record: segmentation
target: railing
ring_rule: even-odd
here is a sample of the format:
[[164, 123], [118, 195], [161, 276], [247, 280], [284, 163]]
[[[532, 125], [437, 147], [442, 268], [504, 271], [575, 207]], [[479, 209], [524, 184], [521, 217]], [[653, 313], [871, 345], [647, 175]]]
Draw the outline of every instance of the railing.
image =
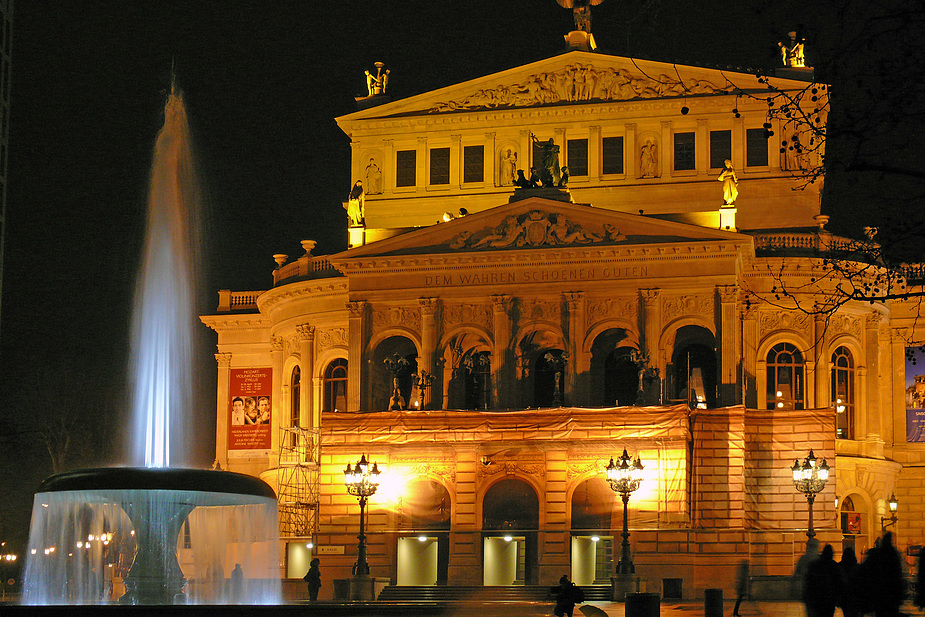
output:
[[238, 310], [256, 310], [257, 306], [257, 298], [265, 291], [241, 291], [219, 290], [219, 301], [217, 309], [218, 312], [228, 312]]
[[294, 261], [279, 267], [273, 273], [275, 286], [285, 281], [298, 278], [300, 279], [331, 278], [343, 276], [331, 263], [326, 257], [306, 255]]
[[860, 255], [867, 253], [873, 257], [875, 253], [879, 253], [879, 248], [874, 244], [869, 245], [863, 242], [832, 235], [824, 231], [822, 233], [798, 232], [760, 233], [754, 234], [756, 252], [804, 252], [808, 251], [822, 253], [852, 253]]

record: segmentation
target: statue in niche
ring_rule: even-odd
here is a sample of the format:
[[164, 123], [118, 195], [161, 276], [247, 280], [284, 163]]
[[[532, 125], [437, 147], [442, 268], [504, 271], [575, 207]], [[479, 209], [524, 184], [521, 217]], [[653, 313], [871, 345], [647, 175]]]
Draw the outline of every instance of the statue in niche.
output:
[[500, 170], [500, 186], [509, 186], [514, 185], [517, 178], [517, 152], [508, 147], [506, 150], [501, 153]]
[[731, 160], [727, 159], [724, 163], [724, 168], [720, 175], [717, 179], [723, 183], [723, 197], [725, 205], [734, 205], [738, 194], [737, 186], [738, 180], [734, 169]]
[[540, 177], [540, 181], [543, 187], [549, 187], [556, 186], [560, 179], [559, 155], [560, 147], [556, 145], [553, 138], [549, 138], [548, 141], [540, 142], [532, 132], [530, 136], [535, 146], [541, 150], [542, 166], [539, 171]]
[[556, 0], [564, 8], [571, 8], [573, 12], [573, 16], [576, 30], [588, 33], [591, 33], [591, 6], [599, 5], [604, 0]]
[[347, 211], [351, 226], [363, 226], [365, 215], [365, 202], [363, 184], [362, 180], [357, 180], [353, 186], [348, 196], [348, 201], [344, 206]]
[[640, 147], [640, 177], [644, 178], [649, 177], [653, 178], [658, 176], [658, 148], [656, 143], [651, 140], [646, 140], [645, 144]]
[[382, 173], [374, 158], [370, 158], [369, 164], [366, 166], [365, 173], [365, 192], [368, 194], [380, 194], [382, 191]]

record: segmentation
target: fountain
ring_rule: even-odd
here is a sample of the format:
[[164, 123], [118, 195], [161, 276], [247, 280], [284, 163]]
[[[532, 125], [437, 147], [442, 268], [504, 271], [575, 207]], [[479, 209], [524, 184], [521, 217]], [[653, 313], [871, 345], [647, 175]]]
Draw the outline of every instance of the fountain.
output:
[[192, 329], [195, 323], [191, 255], [195, 243], [198, 196], [183, 98], [174, 82], [165, 107], [165, 121], [156, 141], [149, 191], [145, 256], [137, 287], [133, 338], [135, 467], [91, 469], [59, 474], [46, 479], [35, 496], [24, 580], [23, 604], [103, 604], [117, 600], [124, 604], [225, 603], [276, 604], [281, 600], [278, 560], [277, 503], [272, 489], [258, 478], [229, 472], [170, 467], [171, 451], [184, 453], [182, 420], [190, 406]]

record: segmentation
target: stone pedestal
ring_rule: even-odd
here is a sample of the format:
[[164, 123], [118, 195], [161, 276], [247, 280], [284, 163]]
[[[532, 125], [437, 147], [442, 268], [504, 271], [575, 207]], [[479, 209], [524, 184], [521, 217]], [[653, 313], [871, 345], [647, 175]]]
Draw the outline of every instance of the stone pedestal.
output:
[[639, 577], [632, 574], [621, 574], [611, 578], [612, 588], [612, 601], [617, 602], [624, 602], [626, 595], [630, 593], [640, 593], [646, 591], [646, 582]]
[[370, 602], [375, 601], [380, 591], [389, 584], [390, 579], [386, 578], [377, 578], [369, 576], [362, 576], [358, 575], [347, 579], [337, 579], [333, 580], [334, 602]]

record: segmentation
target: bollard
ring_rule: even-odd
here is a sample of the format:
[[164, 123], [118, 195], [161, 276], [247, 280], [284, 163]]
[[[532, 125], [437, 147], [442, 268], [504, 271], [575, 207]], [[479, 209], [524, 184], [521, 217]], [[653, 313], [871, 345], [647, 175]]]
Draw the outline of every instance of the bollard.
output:
[[660, 617], [660, 595], [656, 593], [627, 593], [625, 599], [625, 617]]
[[705, 589], [704, 602], [704, 617], [723, 617], [723, 589]]

